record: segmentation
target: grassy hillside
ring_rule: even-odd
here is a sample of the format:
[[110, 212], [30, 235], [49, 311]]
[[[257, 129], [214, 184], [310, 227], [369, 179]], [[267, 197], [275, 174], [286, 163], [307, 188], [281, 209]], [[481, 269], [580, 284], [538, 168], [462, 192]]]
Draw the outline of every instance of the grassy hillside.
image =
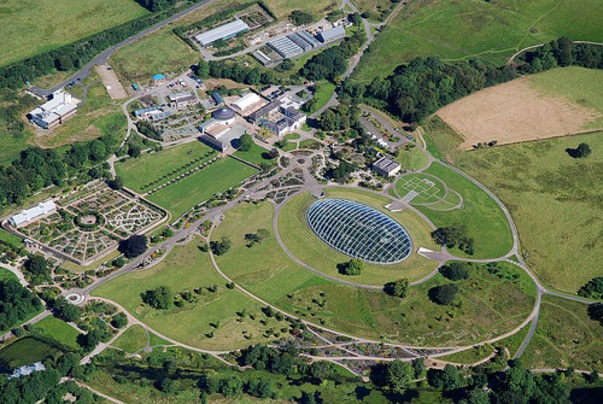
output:
[[403, 8], [377, 38], [369, 54], [365, 55], [355, 74], [358, 79], [369, 82], [374, 77], [390, 74], [395, 67], [418, 56], [437, 56], [444, 59], [453, 60], [480, 57], [501, 64], [517, 51], [528, 46], [541, 43], [562, 36], [577, 40], [603, 41], [603, 30], [599, 29], [603, 21], [603, 4], [598, 0], [583, 0], [579, 2], [568, 0], [536, 0], [526, 1], [504, 0], [415, 0]]
[[52, 0], [3, 0], [0, 6], [0, 26], [2, 26], [2, 52], [0, 52], [0, 66], [6, 65], [18, 60], [58, 47], [131, 20], [149, 13], [134, 0], [88, 0], [84, 1]]

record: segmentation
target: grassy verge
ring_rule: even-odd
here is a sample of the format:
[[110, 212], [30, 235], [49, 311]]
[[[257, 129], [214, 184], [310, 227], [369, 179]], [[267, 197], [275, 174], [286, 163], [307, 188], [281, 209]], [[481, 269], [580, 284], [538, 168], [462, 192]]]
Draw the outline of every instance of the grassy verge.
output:
[[537, 330], [523, 357], [523, 362], [526, 367], [533, 368], [564, 368], [571, 366], [575, 368], [589, 371], [596, 368], [601, 373], [603, 369], [603, 327], [597, 322], [590, 319], [586, 310], [586, 305], [550, 296], [545, 296], [542, 305]]
[[112, 343], [113, 347], [120, 349], [128, 353], [135, 353], [140, 350], [147, 346], [147, 332], [142, 326], [138, 325], [134, 325], [129, 328], [119, 337]]
[[216, 193], [224, 191], [257, 172], [252, 167], [231, 158], [224, 158], [207, 167], [173, 184], [150, 196], [148, 199], [162, 206], [171, 212], [173, 220], [177, 218], [192, 207], [208, 199]]
[[400, 263], [388, 265], [366, 264], [362, 274], [357, 276], [346, 276], [339, 273], [336, 265], [349, 261], [350, 257], [335, 250], [322, 241], [311, 229], [307, 223], [305, 216], [307, 209], [316, 199], [308, 193], [301, 194], [288, 201], [280, 211], [278, 221], [279, 233], [284, 243], [293, 255], [308, 265], [326, 274], [354, 282], [375, 285], [383, 285], [388, 282], [405, 277], [412, 281], [420, 279], [432, 272], [437, 267], [437, 263], [420, 256], [415, 252], [420, 246], [434, 250], [437, 249], [430, 236], [430, 228], [420, 217], [410, 210], [391, 213], [382, 207], [390, 202], [385, 198], [365, 193], [351, 191], [327, 190], [327, 196], [355, 200], [360, 199], [364, 203], [383, 211], [401, 224], [408, 232], [413, 242], [413, 251], [409, 257]]
[[7, 231], [1, 228], [0, 229], [0, 241], [16, 246], [20, 246], [24, 243], [22, 239]]
[[[95, 290], [94, 294], [118, 302], [139, 319], [162, 334], [179, 341], [198, 347], [217, 350], [237, 349], [253, 343], [269, 341], [262, 336], [269, 329], [279, 330], [285, 324], [274, 319], [267, 319], [265, 325], [260, 323], [260, 304], [237, 290], [226, 288], [224, 279], [214, 271], [208, 255], [199, 250], [199, 241], [197, 239], [184, 246], [177, 246], [162, 262], [151, 268], [121, 276]], [[200, 293], [192, 292], [198, 301], [187, 303], [182, 307], [173, 306], [167, 310], [156, 310], [142, 303], [141, 293], [160, 286], [167, 286], [175, 294], [198, 289]], [[214, 285], [218, 285], [215, 293], [208, 290]]]
[[49, 316], [34, 325], [35, 330], [43, 335], [54, 339], [69, 347], [76, 349], [79, 347], [76, 340], [78, 335], [80, 334], [77, 330], [61, 320], [60, 320], [53, 316]]

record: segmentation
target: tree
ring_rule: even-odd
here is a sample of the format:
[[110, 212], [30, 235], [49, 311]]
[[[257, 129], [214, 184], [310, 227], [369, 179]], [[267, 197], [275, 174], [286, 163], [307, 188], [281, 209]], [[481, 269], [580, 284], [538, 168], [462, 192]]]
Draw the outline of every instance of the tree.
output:
[[429, 293], [429, 298], [435, 303], [442, 305], [452, 305], [458, 292], [458, 284], [446, 284], [431, 288], [428, 293]]
[[428, 373], [428, 381], [430, 385], [439, 390], [446, 391], [454, 390], [462, 387], [463, 380], [457, 368], [453, 366], [448, 364], [444, 368], [443, 370], [431, 369]]
[[290, 17], [291, 21], [297, 26], [304, 25], [312, 23], [314, 19], [312, 14], [299, 10], [295, 10], [291, 13]]
[[603, 299], [603, 277], [598, 277], [592, 279], [583, 286], [581, 288], [578, 292], [578, 296], [586, 297], [594, 299]]
[[566, 149], [567, 154], [568, 153], [570, 157], [575, 158], [585, 158], [589, 156], [592, 152], [591, 148], [590, 147], [587, 143], [580, 143], [577, 148], [573, 149], [570, 148]]
[[392, 392], [401, 394], [412, 385], [412, 383], [414, 376], [414, 371], [411, 365], [407, 362], [399, 360], [395, 360], [390, 362], [387, 368], [385, 376], [386, 385]]
[[590, 304], [587, 309], [587, 312], [589, 316], [592, 320], [600, 322], [603, 326], [603, 303], [593, 303], [595, 304]]
[[210, 73], [210, 70], [208, 62], [204, 60], [200, 60], [197, 64], [196, 69], [196, 74], [199, 78], [204, 79], [208, 78]]
[[119, 313], [112, 317], [111, 323], [114, 327], [119, 329], [123, 328], [128, 324], [128, 320], [126, 315], [123, 313]]
[[364, 263], [361, 259], [353, 258], [347, 262], [338, 265], [340, 274], [352, 276], [361, 274], [364, 268]]
[[48, 267], [48, 262], [43, 255], [37, 255], [37, 254], [29, 257], [25, 264], [26, 270], [35, 276], [45, 276], [50, 274], [50, 270]]
[[401, 279], [393, 282], [386, 283], [384, 287], [384, 292], [392, 296], [401, 298], [405, 298], [408, 294], [410, 282], [406, 277]]
[[474, 240], [466, 235], [468, 231], [466, 226], [462, 224], [456, 224], [452, 226], [439, 228], [431, 232], [433, 240], [437, 243], [448, 248], [452, 248], [456, 247], [468, 254], [473, 256], [474, 250]]
[[422, 358], [416, 358], [418, 359], [414, 359], [411, 363], [414, 371], [414, 379], [418, 379], [422, 378], [425, 374], [426, 370], [425, 360]]
[[462, 262], [452, 262], [452, 263], [444, 265], [440, 267], [439, 272], [445, 277], [451, 280], [456, 281], [461, 280], [468, 279], [469, 275], [469, 272], [467, 268], [467, 264]]
[[278, 149], [274, 148], [273, 148], [268, 152], [268, 157], [269, 155], [270, 159], [273, 159], [279, 156], [279, 152]]
[[211, 241], [210, 244], [210, 248], [212, 252], [216, 255], [223, 255], [227, 252], [228, 252], [231, 247], [232, 241], [231, 243], [231, 239], [227, 236], [225, 236], [220, 239], [220, 241]]
[[163, 310], [167, 310], [172, 306], [173, 302], [173, 295], [171, 291], [168, 287], [164, 286], [160, 286], [158, 287], [147, 291], [141, 294], [143, 302], [156, 309]]
[[61, 296], [52, 303], [54, 316], [64, 321], [69, 322], [77, 322], [80, 318], [82, 313], [82, 309], [68, 302], [65, 298]]
[[147, 237], [143, 235], [131, 235], [128, 239], [122, 240], [119, 244], [119, 251], [124, 254], [125, 257], [129, 259], [139, 256], [147, 250]]
[[240, 137], [239, 142], [239, 151], [243, 151], [244, 152], [248, 151], [252, 148], [254, 143], [252, 137], [248, 134], [244, 134]]
[[35, 294], [20, 284], [18, 280], [13, 279], [7, 280], [0, 280], [0, 329], [6, 330], [29, 317], [34, 313], [42, 309], [42, 303]]

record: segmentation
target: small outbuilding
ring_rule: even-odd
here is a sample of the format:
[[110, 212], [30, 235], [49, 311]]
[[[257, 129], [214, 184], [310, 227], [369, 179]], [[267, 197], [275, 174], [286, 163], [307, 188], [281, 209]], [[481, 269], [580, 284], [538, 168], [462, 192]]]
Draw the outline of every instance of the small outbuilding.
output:
[[372, 169], [378, 174], [387, 177], [393, 176], [397, 174], [401, 169], [401, 165], [398, 163], [386, 157], [382, 157], [372, 164]]

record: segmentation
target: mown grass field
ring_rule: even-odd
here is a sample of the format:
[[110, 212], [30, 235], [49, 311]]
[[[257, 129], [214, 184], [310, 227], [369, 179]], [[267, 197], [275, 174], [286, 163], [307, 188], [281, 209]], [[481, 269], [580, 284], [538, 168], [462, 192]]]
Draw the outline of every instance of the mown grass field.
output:
[[405, 277], [412, 281], [423, 278], [437, 268], [437, 263], [415, 253], [420, 246], [433, 250], [438, 249], [430, 236], [431, 229], [420, 217], [410, 210], [392, 213], [383, 208], [392, 201], [384, 197], [356, 191], [346, 191], [333, 189], [326, 192], [326, 197], [336, 197], [359, 201], [375, 208], [392, 217], [404, 227], [411, 237], [413, 244], [413, 251], [410, 256], [400, 263], [388, 265], [366, 264], [361, 275], [352, 276], [341, 275], [338, 271], [337, 265], [349, 261], [350, 257], [339, 252], [329, 246], [316, 235], [309, 226], [305, 216], [307, 209], [316, 199], [307, 192], [299, 195], [286, 202], [279, 213], [278, 222], [278, 230], [284, 244], [294, 256], [306, 264], [324, 273], [341, 279], [364, 284], [379, 285]]
[[599, 28], [603, 22], [603, 4], [597, 0], [584, 0], [579, 2], [568, 0], [537, 0], [519, 2], [514, 0], [501, 0], [489, 2], [481, 0], [416, 0], [403, 7], [378, 37], [371, 47], [371, 52], [364, 57], [355, 72], [355, 77], [362, 81], [371, 81], [374, 77], [388, 75], [399, 65], [419, 56], [436, 56], [448, 60], [457, 60], [477, 57], [501, 64], [517, 51], [525, 47], [541, 43], [563, 36], [576, 40], [603, 41], [603, 31]]
[[267, 163], [273, 160], [268, 157], [268, 150], [254, 143], [249, 151], [243, 151], [237, 150], [233, 155], [255, 165], [259, 166], [263, 163]]
[[399, 150], [399, 155], [394, 159], [401, 165], [403, 170], [418, 170], [426, 166], [428, 162], [428, 158], [424, 151], [418, 147], [410, 145], [407, 149], [403, 147]]
[[590, 319], [587, 313], [587, 305], [550, 296], [545, 296], [542, 305], [536, 332], [522, 359], [524, 366], [531, 368], [566, 368], [571, 366], [577, 369], [589, 371], [596, 369], [600, 372], [603, 372], [603, 327], [597, 322]]
[[115, 164], [117, 175], [121, 177], [125, 186], [139, 192], [143, 192], [142, 187], [147, 184], [164, 176], [175, 170], [180, 168], [196, 159], [201, 158], [211, 151], [212, 149], [197, 140], [174, 147], [165, 149], [159, 152], [149, 154], [145, 154], [137, 158], [130, 158]]
[[335, 85], [329, 82], [322, 82], [317, 84], [317, 89], [314, 95], [315, 99], [316, 99], [316, 103], [313, 107], [308, 113], [309, 115], [314, 113], [319, 110], [326, 105], [329, 100], [333, 94], [335, 90]]
[[[483, 259], [499, 258], [509, 252], [513, 245], [513, 240], [510, 228], [504, 213], [492, 198], [471, 181], [438, 163], [433, 163], [425, 172], [441, 179], [446, 185], [460, 194], [463, 199], [463, 207], [457, 210], [447, 211], [435, 211], [426, 206], [416, 206], [423, 213], [438, 227], [452, 226], [459, 223], [467, 226], [468, 236], [474, 239], [475, 254], [472, 258]], [[454, 249], [453, 253], [462, 256], [462, 251]]]
[[225, 191], [229, 188], [244, 180], [258, 171], [246, 164], [237, 161], [231, 158], [223, 158], [207, 167], [151, 195], [148, 199], [167, 209], [172, 215], [172, 219], [176, 219], [190, 208], [208, 199], [216, 193]]
[[[418, 204], [432, 203], [438, 201], [445, 195], [447, 187], [439, 178], [423, 174], [409, 174], [401, 177], [396, 183], [396, 191], [401, 198], [411, 191], [418, 193], [419, 194], [412, 199], [411, 203]], [[433, 186], [424, 181], [428, 181], [434, 184]]]
[[142, 326], [138, 325], [134, 325], [129, 328], [119, 337], [112, 343], [113, 347], [120, 349], [128, 353], [135, 353], [140, 350], [146, 347], [147, 343], [147, 332]]
[[35, 330], [43, 335], [54, 339], [69, 347], [76, 349], [79, 347], [76, 340], [78, 335], [80, 334], [77, 330], [61, 320], [53, 316], [49, 316], [34, 325]]
[[212, 238], [216, 239], [229, 234], [233, 242], [232, 248], [226, 255], [217, 257], [218, 264], [225, 273], [251, 292], [291, 313], [340, 331], [370, 338], [384, 338], [416, 344], [470, 344], [482, 339], [485, 335], [492, 336], [508, 331], [522, 322], [531, 310], [534, 299], [535, 288], [528, 277], [513, 267], [504, 265], [509, 272], [518, 274], [519, 283], [499, 279], [483, 270], [472, 271], [472, 279], [461, 285], [462, 308], [453, 310], [431, 303], [427, 297], [427, 289], [446, 281], [439, 275], [419, 286], [411, 289], [410, 296], [403, 300], [388, 296], [380, 291], [365, 290], [334, 283], [311, 273], [290, 260], [272, 236], [261, 244], [248, 249], [245, 244], [244, 234], [254, 232], [259, 228], [271, 228], [273, 209], [271, 205], [263, 203], [258, 205], [243, 204], [227, 212], [225, 221], [214, 231]]
[[[184, 246], [177, 246], [162, 262], [151, 268], [121, 276], [95, 290], [93, 294], [119, 302], [132, 314], [158, 332], [177, 341], [206, 349], [223, 350], [240, 348], [253, 343], [269, 341], [261, 336], [265, 330], [272, 327], [278, 330], [286, 324], [272, 319], [267, 319], [267, 325], [260, 324], [260, 304], [236, 289], [225, 288], [225, 280], [216, 273], [212, 265], [208, 253], [201, 252], [198, 248], [201, 243], [196, 239]], [[198, 295], [198, 303], [187, 303], [181, 308], [174, 306], [167, 310], [157, 310], [143, 304], [140, 293], [160, 286], [168, 286], [174, 294], [198, 288], [202, 288], [202, 294]], [[217, 292], [213, 293], [205, 289], [217, 284]], [[236, 312], [246, 312], [245, 316], [239, 316]], [[250, 318], [251, 313], [257, 316], [254, 320]], [[207, 335], [213, 332], [213, 339]]]
[[[517, 225], [523, 256], [542, 281], [556, 288], [573, 294], [591, 278], [603, 275], [600, 263], [603, 234], [601, 230], [602, 219], [600, 213], [603, 209], [601, 173], [603, 169], [603, 132], [544, 140], [520, 144], [503, 146], [485, 150], [455, 153], [454, 159], [457, 166], [476, 178], [496, 194], [509, 209]], [[566, 152], [566, 148], [576, 148], [581, 141], [588, 143], [593, 151], [592, 155], [584, 159], [572, 159]]]
[[109, 2], [102, 0], [75, 1], [31, 0], [4, 0], [0, 13], [0, 24], [3, 28], [3, 50], [0, 55], [0, 67], [39, 53], [50, 50], [147, 14], [149, 13], [134, 0], [113, 0]]
[[12, 272], [7, 269], [0, 267], [0, 281], [17, 280], [18, 280], [17, 276]]

